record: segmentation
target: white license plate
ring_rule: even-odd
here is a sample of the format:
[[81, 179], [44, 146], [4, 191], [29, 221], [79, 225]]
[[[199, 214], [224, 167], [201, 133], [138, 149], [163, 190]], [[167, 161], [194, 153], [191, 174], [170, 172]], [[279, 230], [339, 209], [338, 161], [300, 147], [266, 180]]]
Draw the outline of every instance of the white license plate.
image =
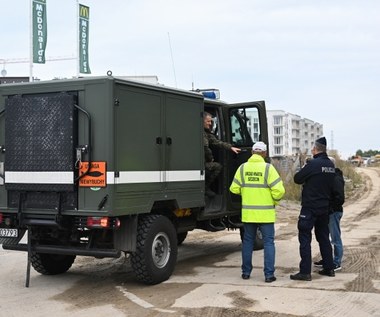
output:
[[18, 230], [16, 229], [10, 229], [0, 228], [0, 237], [6, 237], [17, 238], [18, 236]]

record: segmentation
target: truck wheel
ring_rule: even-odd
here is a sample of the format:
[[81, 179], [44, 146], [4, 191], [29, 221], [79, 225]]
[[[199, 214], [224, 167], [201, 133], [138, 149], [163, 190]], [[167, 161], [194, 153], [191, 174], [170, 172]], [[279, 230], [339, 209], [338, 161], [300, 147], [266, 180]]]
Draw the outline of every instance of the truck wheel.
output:
[[156, 284], [166, 280], [170, 277], [175, 267], [177, 256], [177, 235], [174, 226], [167, 217], [159, 215], [149, 215], [139, 218], [138, 227], [136, 251], [131, 254], [131, 265], [138, 280], [147, 284]]
[[[258, 229], [256, 234], [256, 238], [254, 242], [254, 250], [259, 250], [263, 249], [264, 245], [262, 237], [262, 233], [258, 227]], [[244, 235], [244, 227], [240, 227], [240, 235], [241, 241], [243, 241]]]
[[177, 245], [181, 245], [183, 243], [187, 236], [188, 232], [186, 231], [187, 232], [177, 233]]
[[75, 255], [65, 255], [49, 254], [32, 252], [31, 257], [31, 263], [34, 269], [39, 273], [45, 275], [55, 275], [59, 274], [64, 273], [69, 270], [73, 263], [76, 257]]

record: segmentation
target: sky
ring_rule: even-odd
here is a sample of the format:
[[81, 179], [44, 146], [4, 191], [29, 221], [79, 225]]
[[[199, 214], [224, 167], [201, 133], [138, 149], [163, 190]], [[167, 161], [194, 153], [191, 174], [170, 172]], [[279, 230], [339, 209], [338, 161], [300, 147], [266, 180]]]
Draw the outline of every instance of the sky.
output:
[[[264, 100], [268, 110], [282, 110], [321, 123], [330, 149], [336, 149], [344, 159], [358, 151], [380, 150], [379, 124], [380, 88], [380, 0], [372, 0], [196, 0], [187, 1], [169, 0], [84, 0], [79, 2], [90, 7], [89, 47], [89, 62], [92, 76], [104, 76], [110, 69], [114, 76], [157, 76], [161, 84], [188, 90], [200, 88], [216, 88], [220, 90], [221, 99], [227, 102], [240, 102]], [[7, 76], [29, 76], [30, 36], [30, 0], [0, 0], [2, 19], [0, 50], [0, 68], [7, 71]], [[46, 58], [75, 58], [77, 53], [77, 0], [46, 0], [48, 32]], [[70, 78], [77, 75], [77, 65], [75, 59], [48, 61], [44, 64], [33, 64], [33, 76], [43, 80], [58, 78]]]

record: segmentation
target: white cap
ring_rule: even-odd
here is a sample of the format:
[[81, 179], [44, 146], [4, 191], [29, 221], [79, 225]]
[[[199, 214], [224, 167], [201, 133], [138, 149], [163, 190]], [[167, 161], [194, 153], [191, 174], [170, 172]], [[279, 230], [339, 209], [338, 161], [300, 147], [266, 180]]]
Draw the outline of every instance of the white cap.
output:
[[267, 147], [265, 143], [260, 141], [258, 142], [256, 142], [252, 147], [252, 151], [257, 152], [265, 152], [267, 151]]

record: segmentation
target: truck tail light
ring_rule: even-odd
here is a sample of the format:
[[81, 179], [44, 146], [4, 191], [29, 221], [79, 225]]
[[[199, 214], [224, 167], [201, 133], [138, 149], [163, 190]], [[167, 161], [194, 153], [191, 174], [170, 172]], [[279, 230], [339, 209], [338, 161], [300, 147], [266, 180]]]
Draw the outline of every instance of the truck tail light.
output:
[[109, 218], [107, 217], [88, 217], [87, 220], [87, 226], [93, 228], [108, 228], [109, 226]]
[[10, 226], [14, 224], [15, 223], [15, 219], [9, 215], [3, 214], [1, 211], [0, 214], [0, 224], [2, 224], [2, 223], [6, 225], [6, 226]]
[[87, 220], [87, 227], [92, 228], [118, 228], [120, 225], [120, 221], [118, 218], [102, 217], [88, 217]]

